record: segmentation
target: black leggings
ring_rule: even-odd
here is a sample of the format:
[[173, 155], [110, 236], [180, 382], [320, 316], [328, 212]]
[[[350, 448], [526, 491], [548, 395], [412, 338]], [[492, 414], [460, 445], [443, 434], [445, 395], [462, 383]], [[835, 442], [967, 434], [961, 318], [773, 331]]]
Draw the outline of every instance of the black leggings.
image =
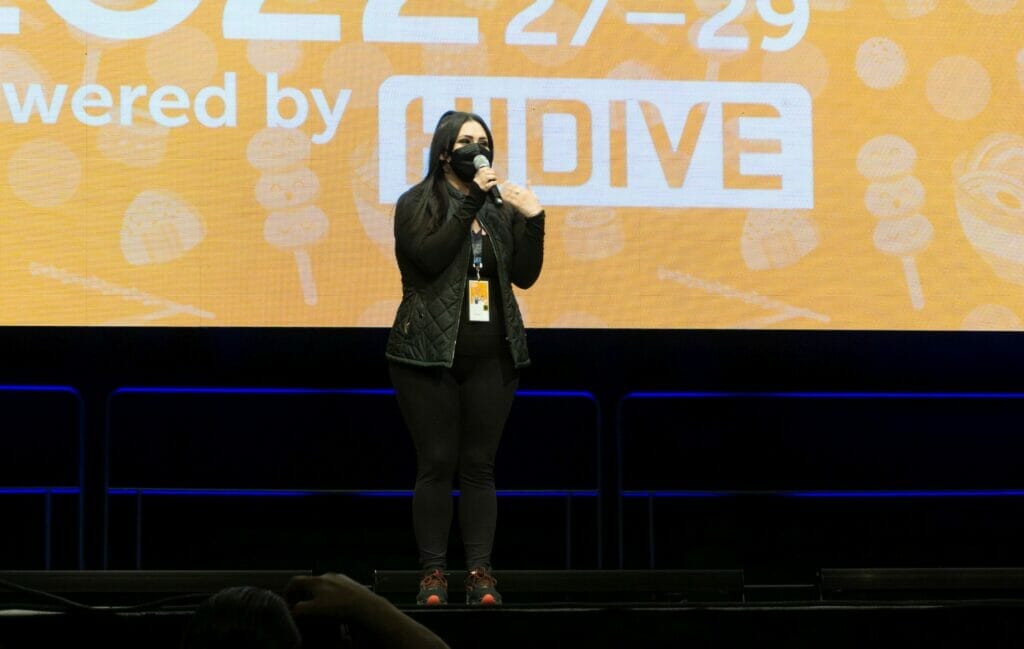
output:
[[457, 356], [452, 368], [424, 368], [393, 362], [388, 365], [401, 412], [414, 442], [417, 455], [417, 473], [413, 503], [413, 521], [421, 565], [424, 569], [445, 568], [449, 533], [453, 514], [451, 491], [456, 470], [459, 477], [459, 520], [468, 568], [489, 567], [494, 537], [497, 505], [494, 478], [495, 456], [518, 383], [518, 374], [507, 354], [500, 358]]

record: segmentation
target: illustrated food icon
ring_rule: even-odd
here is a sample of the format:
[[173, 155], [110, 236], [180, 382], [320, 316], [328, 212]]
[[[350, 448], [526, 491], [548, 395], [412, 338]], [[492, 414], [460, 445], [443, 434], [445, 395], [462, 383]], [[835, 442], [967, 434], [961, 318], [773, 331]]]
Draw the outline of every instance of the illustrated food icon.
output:
[[956, 207], [965, 236], [1000, 278], [1024, 285], [1024, 137], [1008, 133], [997, 133], [983, 140], [970, 155], [961, 156], [954, 167]]
[[325, 237], [328, 231], [329, 224], [326, 214], [317, 206], [309, 205], [304, 207], [273, 212], [268, 217], [264, 226], [264, 236], [267, 242], [279, 248], [294, 253], [305, 303], [312, 306], [317, 304], [318, 296], [308, 248]]
[[912, 306], [918, 310], [924, 309], [925, 301], [915, 258], [932, 240], [933, 228], [929, 220], [919, 213], [925, 202], [925, 187], [912, 173], [918, 156], [914, 147], [903, 138], [893, 135], [883, 135], [868, 141], [857, 154], [857, 170], [869, 180], [865, 201], [868, 211], [879, 218], [873, 237], [876, 248], [886, 254], [898, 257], [902, 264]]
[[140, 265], [169, 262], [179, 258], [200, 243], [205, 238], [205, 228], [199, 215], [177, 195], [164, 190], [149, 190], [138, 195], [129, 206], [124, 217], [121, 233], [121, 248], [126, 261], [134, 265]]
[[741, 237], [741, 252], [747, 267], [753, 270], [764, 270], [781, 268], [794, 264], [815, 249], [818, 245], [818, 235], [813, 222], [805, 213], [793, 210], [753, 210], [748, 213]]
[[264, 238], [269, 244], [293, 254], [298, 268], [301, 291], [306, 304], [312, 306], [318, 304], [318, 294], [308, 249], [326, 237], [330, 223], [324, 211], [313, 204], [319, 195], [320, 187], [319, 178], [307, 165], [311, 152], [310, 140], [304, 132], [292, 129], [270, 128], [256, 133], [249, 142], [247, 153], [250, 164], [262, 172], [255, 189], [257, 201], [270, 212], [264, 225]]

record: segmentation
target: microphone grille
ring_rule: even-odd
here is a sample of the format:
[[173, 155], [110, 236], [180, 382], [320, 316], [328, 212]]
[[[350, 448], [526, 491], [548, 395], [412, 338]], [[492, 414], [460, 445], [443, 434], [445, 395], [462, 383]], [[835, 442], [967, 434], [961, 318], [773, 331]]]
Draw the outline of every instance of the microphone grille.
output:
[[490, 167], [490, 163], [486, 156], [479, 154], [474, 157], [473, 162], [475, 168], [477, 169], [486, 168]]

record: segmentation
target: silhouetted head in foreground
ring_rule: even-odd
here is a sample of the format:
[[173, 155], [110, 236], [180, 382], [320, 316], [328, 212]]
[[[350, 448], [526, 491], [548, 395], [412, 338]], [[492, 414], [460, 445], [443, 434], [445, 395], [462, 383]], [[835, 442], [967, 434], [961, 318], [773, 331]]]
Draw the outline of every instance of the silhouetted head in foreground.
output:
[[301, 647], [301, 637], [285, 601], [278, 595], [268, 590], [251, 587], [231, 587], [216, 593], [198, 607], [183, 637], [181, 649], [297, 649]]

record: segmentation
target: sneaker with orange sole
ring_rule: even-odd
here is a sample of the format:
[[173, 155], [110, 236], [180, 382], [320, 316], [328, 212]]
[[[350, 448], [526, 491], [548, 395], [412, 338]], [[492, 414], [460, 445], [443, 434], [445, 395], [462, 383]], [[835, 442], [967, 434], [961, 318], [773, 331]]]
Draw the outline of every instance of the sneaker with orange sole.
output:
[[502, 604], [502, 597], [496, 589], [497, 580], [487, 567], [477, 567], [470, 570], [465, 582], [467, 605], [496, 606]]
[[443, 571], [437, 567], [424, 573], [420, 583], [420, 589], [416, 599], [417, 605], [432, 606], [436, 606], [448, 604], [447, 580]]

